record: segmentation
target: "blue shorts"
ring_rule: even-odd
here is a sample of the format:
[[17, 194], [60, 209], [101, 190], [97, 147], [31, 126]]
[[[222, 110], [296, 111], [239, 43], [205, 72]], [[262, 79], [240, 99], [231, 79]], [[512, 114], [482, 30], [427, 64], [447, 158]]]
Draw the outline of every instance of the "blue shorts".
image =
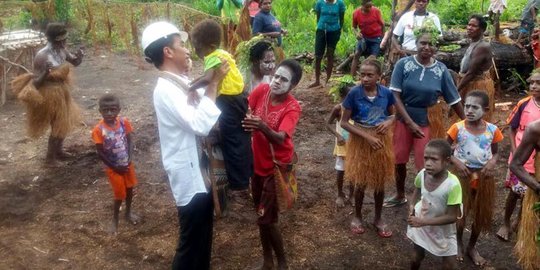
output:
[[356, 50], [356, 52], [360, 52], [361, 55], [373, 55], [378, 56], [380, 52], [380, 44], [382, 40], [381, 36], [376, 38], [361, 38], [363, 39], [357, 41]]
[[534, 21], [524, 20], [522, 20], [521, 23], [519, 30], [520, 33], [529, 35], [533, 32], [535, 24], [534, 25]]

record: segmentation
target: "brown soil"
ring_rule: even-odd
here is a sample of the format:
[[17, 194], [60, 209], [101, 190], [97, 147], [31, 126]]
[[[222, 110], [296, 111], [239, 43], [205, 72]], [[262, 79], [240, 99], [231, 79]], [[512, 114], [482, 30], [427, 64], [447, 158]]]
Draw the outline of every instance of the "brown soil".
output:
[[[82, 108], [86, 125], [81, 125], [66, 141], [66, 149], [77, 156], [58, 169], [44, 169], [42, 165], [46, 146], [46, 137], [33, 141], [25, 137], [25, 113], [23, 107], [12, 97], [0, 110], [0, 121], [3, 127], [0, 131], [3, 142], [0, 146], [0, 261], [0, 269], [169, 269], [177, 242], [178, 230], [177, 213], [167, 179], [161, 164], [156, 124], [152, 102], [152, 91], [156, 76], [155, 70], [149, 64], [140, 69], [140, 61], [116, 55], [94, 55], [88, 56], [81, 66], [75, 69], [77, 90], [72, 94]], [[353, 236], [349, 230], [352, 207], [337, 211], [334, 204], [336, 194], [333, 150], [334, 140], [324, 127], [324, 120], [332, 106], [325, 89], [304, 89], [308, 82], [306, 78], [293, 94], [303, 103], [303, 113], [296, 134], [295, 141], [300, 160], [298, 175], [300, 197], [295, 209], [280, 217], [288, 257], [292, 269], [407, 269], [412, 245], [405, 235], [407, 207], [384, 209], [383, 216], [395, 234], [389, 239], [380, 239], [370, 225], [365, 235]], [[97, 98], [106, 92], [112, 92], [121, 96], [123, 107], [122, 114], [133, 121], [136, 149], [134, 158], [139, 184], [133, 207], [143, 218], [142, 222], [134, 227], [121, 219], [118, 236], [114, 237], [106, 233], [112, 214], [112, 194], [90, 138], [90, 130], [101, 117], [97, 111]], [[230, 217], [216, 220], [212, 265], [214, 269], [244, 269], [259, 262], [261, 253], [257, 229], [249, 214], [245, 213], [246, 218]], [[499, 241], [494, 234], [501, 222], [506, 191], [503, 187], [503, 178], [507, 169], [506, 158], [502, 158], [496, 171], [498, 177], [496, 212], [492, 232], [481, 237], [478, 248], [496, 269], [518, 269], [515, 258], [511, 253], [515, 238], [507, 243]], [[373, 219], [373, 200], [370, 194], [366, 198], [365, 221]], [[424, 263], [424, 269], [439, 269], [440, 260], [428, 255]], [[507, 138], [502, 145], [502, 157], [508, 157], [509, 144]], [[413, 174], [411, 170], [407, 183], [409, 195], [412, 191]], [[466, 259], [460, 269], [474, 269], [470, 260]], [[508, 112], [497, 113], [498, 119], [504, 119]], [[389, 186], [388, 193], [392, 193], [395, 188]]]

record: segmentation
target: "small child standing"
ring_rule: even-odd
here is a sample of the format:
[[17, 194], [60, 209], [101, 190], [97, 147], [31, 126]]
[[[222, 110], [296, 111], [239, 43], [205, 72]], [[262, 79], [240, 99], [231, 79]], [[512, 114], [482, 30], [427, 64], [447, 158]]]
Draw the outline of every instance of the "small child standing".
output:
[[[342, 103], [343, 111], [340, 123], [343, 128], [350, 132], [347, 148], [345, 170], [347, 179], [353, 182], [355, 187], [354, 195], [355, 201], [355, 216], [351, 222], [350, 229], [353, 234], [361, 234], [365, 232], [362, 214], [362, 208], [365, 190], [370, 189], [374, 190], [375, 211], [373, 224], [379, 237], [387, 238], [392, 236], [392, 232], [382, 220], [381, 215], [384, 196], [385, 183], [393, 181], [394, 177], [394, 157], [392, 139], [392, 131], [395, 120], [395, 100], [391, 91], [378, 83], [382, 74], [382, 68], [380, 62], [369, 58], [362, 62], [360, 69], [360, 76], [362, 84], [353, 88]], [[348, 120], [355, 121], [351, 124]]]
[[221, 138], [220, 146], [222, 150], [229, 186], [231, 191], [232, 209], [249, 205], [249, 180], [253, 172], [253, 156], [251, 148], [251, 134], [245, 131], [241, 123], [248, 111], [248, 104], [247, 97], [243, 95], [244, 85], [242, 76], [231, 54], [219, 48], [222, 37], [222, 28], [216, 21], [208, 19], [196, 24], [191, 33], [191, 41], [196, 53], [200, 58], [204, 58], [204, 72], [203, 76], [195, 80], [190, 87], [190, 90], [197, 89], [206, 85], [210, 82], [216, 68], [220, 66], [222, 61], [226, 61], [230, 68], [219, 87], [216, 102], [217, 107], [222, 111], [218, 121]]
[[450, 144], [456, 144], [452, 161], [455, 168], [461, 176], [461, 184], [463, 191], [464, 210], [462, 219], [457, 222], [458, 260], [463, 261], [463, 243], [462, 239], [464, 226], [466, 225], [466, 219], [470, 210], [473, 216], [473, 221], [471, 234], [467, 248], [466, 253], [477, 266], [485, 265], [487, 261], [480, 255], [475, 246], [481, 232], [488, 232], [492, 224], [492, 218], [495, 195], [495, 183], [493, 177], [498, 156], [498, 144], [503, 138], [502, 132], [493, 124], [487, 122], [481, 118], [489, 109], [489, 96], [482, 90], [473, 90], [467, 94], [464, 105], [465, 119], [452, 125], [447, 132], [447, 139]]
[[132, 126], [126, 117], [118, 117], [120, 110], [120, 103], [118, 98], [114, 95], [110, 94], [106, 94], [99, 99], [99, 111], [103, 118], [94, 128], [92, 132], [92, 138], [95, 144], [99, 158], [103, 161], [106, 166], [105, 171], [108, 177], [114, 196], [113, 218], [112, 225], [110, 229], [110, 233], [116, 233], [118, 225], [120, 207], [124, 199], [126, 203], [126, 211], [125, 216], [126, 220], [136, 225], [139, 219], [131, 210], [133, 194], [133, 188], [137, 183], [134, 167], [131, 161], [133, 145], [132, 144]]
[[[529, 89], [529, 96], [519, 101], [512, 111], [507, 120], [507, 123], [510, 127], [510, 143], [511, 151], [509, 159], [509, 163], [511, 163], [515, 150], [521, 143], [526, 127], [533, 121], [540, 119], [540, 69], [536, 69], [532, 73], [528, 80], [530, 84]], [[514, 229], [511, 225], [511, 216], [516, 206], [517, 201], [522, 198], [527, 188], [514, 174], [509, 171], [504, 185], [509, 188], [508, 195], [506, 199], [504, 217], [504, 223], [498, 231], [497, 236], [504, 241], [508, 241], [510, 236]], [[525, 164], [524, 167], [529, 174], [535, 175], [534, 158], [535, 154], [534, 151]]]
[[411, 262], [411, 269], [419, 269], [426, 250], [435, 256], [442, 257], [442, 269], [457, 269], [455, 257], [458, 251], [456, 235], [456, 222], [460, 213], [462, 198], [462, 192], [460, 182], [457, 177], [448, 171], [452, 153], [451, 146], [445, 141], [441, 139], [430, 140], [424, 151], [425, 168], [418, 173], [415, 179], [415, 189], [408, 219], [407, 237], [414, 242], [414, 256]]
[[339, 86], [338, 90], [341, 101], [340, 103], [334, 106], [326, 122], [327, 130], [336, 137], [333, 154], [336, 158], [335, 167], [337, 177], [336, 181], [338, 193], [336, 200], [336, 206], [340, 208], [344, 207], [346, 202], [352, 197], [354, 191], [352, 183], [350, 186], [349, 195], [347, 198], [343, 191], [343, 187], [345, 168], [346, 142], [349, 136], [349, 132], [343, 129], [340, 125], [340, 121], [342, 114], [342, 104], [345, 98], [354, 84], [352, 83], [343, 83]]
[[500, 16], [504, 11], [507, 7], [507, 0], [490, 0], [490, 5], [488, 9], [488, 14], [491, 19], [493, 24], [495, 28], [495, 39], [499, 41], [500, 29], [500, 24], [499, 22]]

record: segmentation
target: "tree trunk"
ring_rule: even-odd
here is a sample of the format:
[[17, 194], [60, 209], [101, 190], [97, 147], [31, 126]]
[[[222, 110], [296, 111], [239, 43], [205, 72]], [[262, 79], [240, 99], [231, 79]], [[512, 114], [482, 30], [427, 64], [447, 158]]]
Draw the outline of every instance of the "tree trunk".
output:
[[[491, 46], [497, 68], [502, 69], [517, 68], [521, 66], [533, 66], [533, 58], [530, 52], [527, 51], [523, 51], [515, 45], [498, 43], [496, 42], [491, 42]], [[459, 70], [460, 62], [463, 57], [467, 47], [464, 47], [453, 52], [447, 53], [440, 52], [436, 56], [437, 59], [445, 64], [449, 68], [455, 70]]]

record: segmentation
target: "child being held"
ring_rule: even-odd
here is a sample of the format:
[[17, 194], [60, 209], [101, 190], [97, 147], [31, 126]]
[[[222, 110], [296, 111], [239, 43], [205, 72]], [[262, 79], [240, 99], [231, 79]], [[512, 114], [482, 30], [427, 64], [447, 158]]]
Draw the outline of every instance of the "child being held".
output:
[[216, 100], [217, 107], [222, 111], [218, 122], [221, 135], [221, 146], [231, 194], [232, 203], [231, 208], [249, 204], [249, 180], [253, 172], [253, 156], [251, 146], [251, 134], [245, 131], [241, 123], [248, 111], [248, 104], [247, 97], [243, 94], [244, 84], [241, 74], [231, 54], [219, 48], [222, 36], [222, 28], [216, 21], [208, 19], [196, 24], [191, 33], [191, 41], [196, 53], [200, 58], [204, 58], [204, 75], [193, 82], [189, 90], [193, 90], [205, 86], [211, 79], [215, 69], [221, 65], [222, 61], [226, 61], [230, 68], [218, 88], [218, 96]]
[[462, 193], [460, 182], [457, 177], [448, 171], [448, 167], [451, 161], [452, 151], [450, 144], [442, 139], [431, 140], [426, 146], [424, 152], [425, 168], [418, 173], [415, 179], [415, 189], [408, 219], [407, 237], [414, 242], [414, 255], [411, 261], [411, 269], [419, 269], [426, 250], [432, 254], [442, 258], [442, 269], [457, 269], [456, 258], [458, 251], [456, 235], [456, 222], [461, 211]]
[[354, 87], [353, 83], [341, 84], [338, 89], [341, 102], [334, 106], [326, 122], [327, 129], [332, 135], [336, 137], [333, 154], [336, 158], [335, 167], [337, 174], [337, 178], [336, 180], [338, 195], [336, 199], [336, 206], [339, 208], [344, 207], [346, 202], [352, 197], [354, 191], [353, 188], [353, 184], [350, 184], [349, 189], [349, 195], [347, 198], [343, 191], [343, 187], [345, 168], [346, 142], [349, 136], [349, 132], [340, 127], [340, 121], [342, 114], [342, 103], [352, 87]]
[[106, 94], [99, 99], [99, 111], [103, 118], [94, 128], [92, 132], [92, 138], [96, 146], [97, 152], [99, 157], [106, 166], [105, 171], [108, 177], [114, 196], [113, 220], [110, 232], [114, 234], [117, 230], [118, 224], [120, 207], [124, 199], [126, 203], [126, 209], [125, 216], [126, 220], [133, 224], [137, 223], [139, 219], [131, 210], [133, 194], [133, 188], [137, 183], [133, 164], [132, 163], [132, 127], [127, 118], [118, 116], [120, 109], [120, 100], [114, 95], [110, 94]]
[[464, 105], [465, 119], [452, 125], [447, 133], [447, 139], [450, 144], [456, 144], [452, 161], [455, 168], [460, 175], [462, 183], [464, 207], [463, 218], [458, 221], [457, 226], [458, 230], [457, 236], [459, 251], [458, 260], [463, 261], [463, 248], [462, 235], [468, 214], [473, 214], [473, 222], [471, 234], [466, 252], [475, 264], [479, 266], [486, 264], [486, 260], [480, 255], [475, 246], [481, 231], [489, 232], [492, 222], [492, 218], [495, 195], [495, 185], [493, 174], [498, 156], [498, 144], [503, 138], [502, 132], [493, 124], [486, 122], [482, 118], [489, 109], [489, 97], [484, 91], [474, 90], [467, 94]]

